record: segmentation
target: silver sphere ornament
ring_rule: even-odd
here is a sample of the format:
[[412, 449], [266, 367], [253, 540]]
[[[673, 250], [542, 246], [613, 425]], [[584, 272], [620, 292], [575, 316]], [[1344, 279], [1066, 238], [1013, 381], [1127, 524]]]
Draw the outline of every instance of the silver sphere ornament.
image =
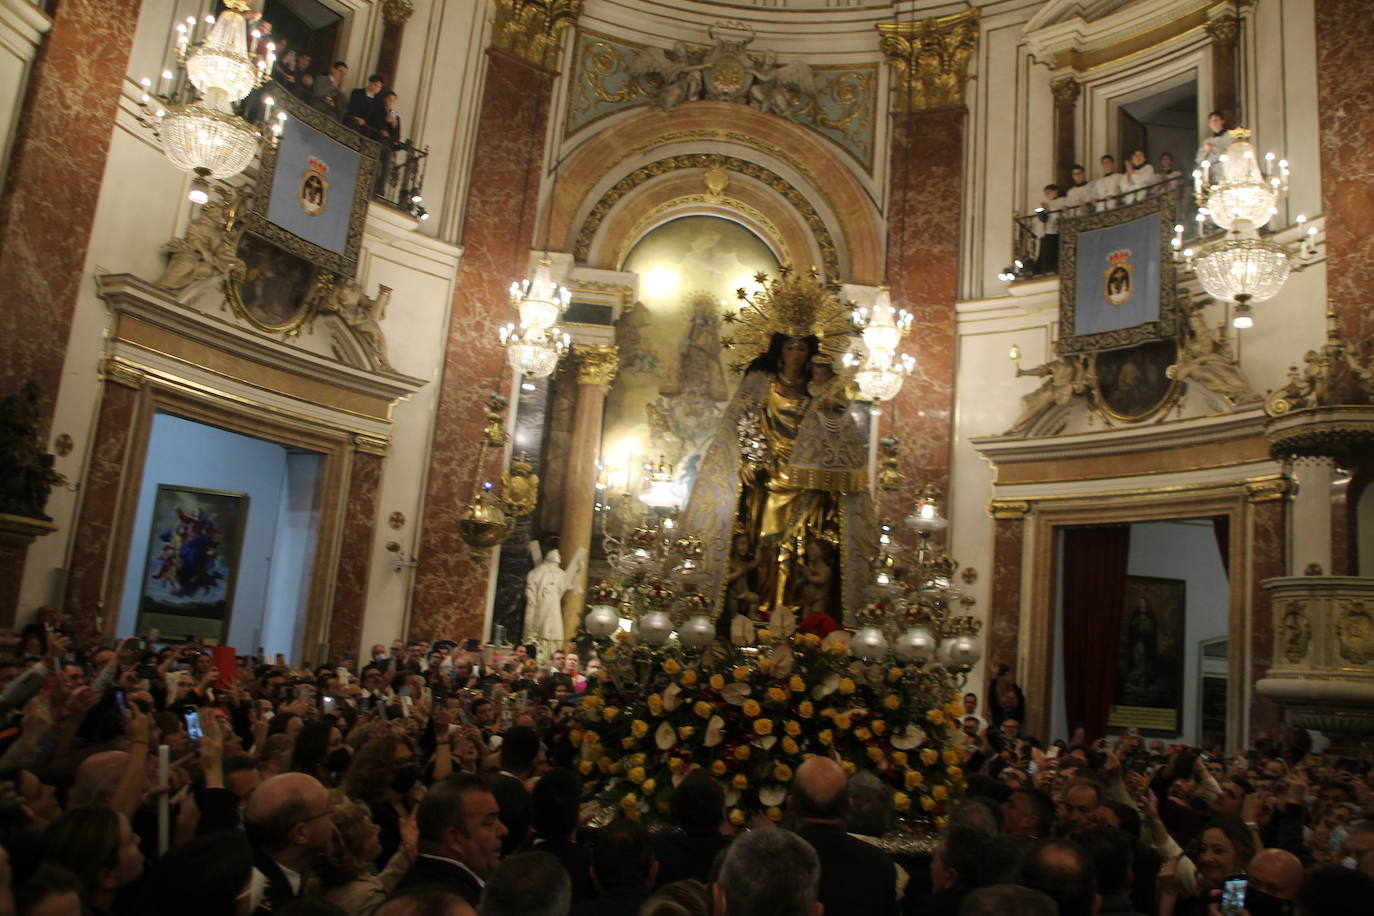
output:
[[638, 635], [648, 644], [656, 646], [666, 641], [672, 633], [673, 626], [671, 618], [665, 611], [655, 610], [644, 614], [638, 619]]
[[938, 644], [935, 638], [928, 629], [922, 626], [913, 626], [902, 633], [897, 639], [895, 650], [898, 656], [907, 661], [917, 664], [924, 664], [935, 652]]
[[948, 663], [957, 667], [964, 669], [972, 668], [982, 658], [982, 652], [977, 640], [973, 636], [965, 634], [957, 637], [950, 643], [948, 650]]
[[585, 629], [592, 636], [598, 638], [608, 637], [615, 633], [620, 624], [620, 617], [616, 609], [609, 605], [595, 605], [588, 609], [584, 622]]
[[684, 646], [694, 649], [701, 649], [709, 645], [715, 634], [715, 625], [707, 615], [699, 614], [687, 619], [679, 630], [679, 639]]
[[876, 626], [865, 626], [856, 631], [851, 640], [851, 652], [858, 657], [866, 659], [880, 655], [887, 650], [887, 640]]

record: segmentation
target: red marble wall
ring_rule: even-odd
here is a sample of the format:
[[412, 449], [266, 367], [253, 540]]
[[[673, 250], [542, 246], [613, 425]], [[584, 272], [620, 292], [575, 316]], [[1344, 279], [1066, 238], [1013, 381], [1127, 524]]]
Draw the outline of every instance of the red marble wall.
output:
[[1327, 292], [1329, 303], [1339, 311], [1347, 337], [1361, 349], [1374, 337], [1374, 311], [1370, 311], [1368, 291], [1374, 287], [1374, 120], [1368, 116], [1374, 97], [1374, 69], [1368, 62], [1369, 49], [1374, 42], [1374, 20], [1368, 4], [1337, 0], [1315, 0], [1318, 93], [1323, 211], [1326, 218]]
[[[497, 339], [498, 329], [515, 315], [507, 304], [509, 283], [525, 275], [528, 251], [535, 237], [534, 217], [552, 76], [504, 52], [492, 48], [489, 56], [461, 240], [464, 250], [457, 281], [432, 449], [409, 635], [423, 639], [480, 637], [490, 568], [488, 551], [478, 563], [458, 535], [458, 521], [473, 493], [475, 459], [489, 393], [504, 390], [508, 378]], [[489, 480], [500, 474], [494, 457], [486, 471]]]
[[1269, 500], [1252, 504], [1251, 567], [1252, 571], [1250, 668], [1248, 681], [1252, 686], [1249, 724], [1251, 735], [1262, 729], [1273, 730], [1279, 726], [1282, 716], [1279, 705], [1253, 692], [1253, 685], [1267, 674], [1272, 661], [1273, 639], [1270, 596], [1260, 585], [1266, 579], [1286, 575], [1285, 536], [1286, 503], [1282, 500]]
[[131, 445], [131, 433], [140, 394], [137, 390], [108, 381], [104, 385], [90, 462], [86, 475], [82, 482], [80, 506], [75, 528], [66, 589], [66, 611], [81, 629], [100, 625], [107, 571], [123, 474]]
[[1022, 559], [1025, 522], [1024, 518], [996, 518], [994, 522], [994, 542], [993, 565], [984, 635], [988, 671], [994, 671], [1001, 663], [1016, 667], [1018, 642], [1017, 636], [1021, 603]]
[[42, 430], [50, 424], [94, 218], [119, 98], [142, 0], [57, 0], [52, 6], [53, 25], [38, 53], [21, 110], [0, 205], [0, 288], [6, 291], [5, 307], [0, 309], [0, 393], [9, 393], [27, 378], [38, 381], [43, 390]]
[[[957, 295], [958, 247], [958, 218], [962, 180], [962, 151], [965, 111], [961, 106], [894, 115], [893, 127], [887, 272], [893, 300], [916, 316], [904, 349], [917, 357], [917, 367], [896, 398], [883, 406], [882, 434], [901, 438], [901, 470], [913, 487], [933, 483], [948, 498], [956, 330], [954, 304]], [[900, 521], [911, 511], [911, 493], [884, 493], [879, 503], [882, 516]]]
[[335, 578], [335, 594], [329, 628], [329, 648], [331, 657], [336, 659], [349, 652], [358, 656], [362, 625], [366, 606], [373, 538], [378, 515], [378, 498], [383, 460], [381, 456], [355, 452], [343, 529], [342, 542]]

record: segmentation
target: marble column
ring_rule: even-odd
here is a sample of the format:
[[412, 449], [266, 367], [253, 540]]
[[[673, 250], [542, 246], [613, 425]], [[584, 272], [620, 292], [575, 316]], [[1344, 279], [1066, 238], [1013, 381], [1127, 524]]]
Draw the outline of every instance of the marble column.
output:
[[1054, 158], [1056, 182], [1061, 189], [1061, 197], [1073, 185], [1072, 168], [1076, 160], [1076, 104], [1081, 92], [1081, 85], [1072, 75], [1052, 80], [1051, 86], [1054, 102]]
[[388, 88], [392, 88], [398, 71], [406, 23], [415, 10], [410, 0], [383, 0], [382, 7], [384, 25], [375, 72], [382, 74]]
[[[956, 328], [954, 303], [958, 293], [959, 225], [961, 198], [967, 64], [977, 44], [979, 27], [976, 9], [962, 13], [914, 22], [880, 25], [881, 48], [894, 73], [891, 101], [892, 133], [890, 162], [887, 271], [893, 302], [914, 314], [914, 327], [904, 349], [916, 356], [917, 367], [896, 398], [884, 405], [879, 435], [899, 437], [902, 446], [900, 470], [913, 488], [930, 484], [945, 492], [949, 478]], [[881, 493], [879, 503], [880, 517], [902, 519], [910, 510], [911, 493]]]
[[[1231, 11], [1225, 10], [1222, 14], [1208, 22], [1205, 27], [1211, 39], [1212, 53], [1212, 76], [1213, 88], [1212, 109], [1220, 111], [1231, 125], [1237, 124], [1239, 115], [1238, 102], [1238, 87], [1239, 79], [1237, 55], [1237, 39], [1239, 31], [1238, 19]], [[1122, 156], [1128, 155], [1122, 149]]]
[[14, 136], [11, 158], [0, 197], [0, 289], [5, 289], [5, 307], [0, 309], [0, 340], [4, 341], [4, 359], [0, 361], [0, 394], [12, 392], [26, 379], [37, 381], [43, 391], [39, 430], [46, 438], [58, 392], [75, 306], [84, 277], [84, 267], [122, 86], [142, 0], [59, 0], [48, 7], [53, 23], [33, 65]]
[[1368, 290], [1374, 287], [1374, 120], [1365, 115], [1374, 99], [1374, 67], [1369, 66], [1368, 55], [1374, 40], [1374, 21], [1365, 5], [1337, 0], [1315, 0], [1317, 76], [1323, 213], [1326, 218], [1326, 289], [1328, 304], [1340, 317], [1344, 337], [1354, 351], [1363, 352], [1374, 336], [1374, 310], [1368, 307]]
[[[506, 390], [504, 356], [498, 344], [498, 329], [514, 316], [507, 305], [509, 284], [523, 275], [533, 239], [545, 131], [555, 74], [547, 68], [557, 57], [560, 30], [575, 21], [581, 3], [564, 0], [499, 0], [475, 133], [461, 241], [464, 251], [457, 278], [432, 442], [409, 633], [417, 639], [481, 637], [492, 567], [490, 554], [474, 554], [458, 536], [458, 521], [474, 493], [474, 463], [485, 420], [489, 392]], [[483, 480], [498, 479], [500, 450], [492, 450], [488, 465], [476, 470]]]
[[[1262, 584], [1265, 580], [1284, 576], [1287, 569], [1285, 525], [1287, 486], [1270, 483], [1247, 487], [1250, 510], [1250, 622], [1250, 664], [1246, 679], [1253, 685], [1266, 676], [1273, 661], [1274, 637], [1271, 621], [1271, 601]], [[1279, 704], [1252, 691], [1249, 713], [1249, 729], [1252, 737], [1260, 730], [1275, 731], [1283, 719]], [[1231, 575], [1240, 575], [1242, 571], [1232, 570]]]
[[[575, 349], [578, 378], [577, 396], [563, 488], [563, 507], [559, 546], [565, 565], [571, 563], [580, 551], [590, 552], [596, 497], [597, 464], [601, 440], [605, 399], [618, 368], [618, 351], [615, 345], [593, 346], [578, 345]], [[569, 640], [576, 634], [584, 608], [588, 565], [584, 558], [578, 579], [570, 583], [563, 600], [564, 633]]]
[[378, 499], [384, 456], [371, 452], [356, 451], [353, 457], [341, 545], [335, 576], [335, 588], [328, 632], [329, 653], [332, 659], [339, 659], [345, 653], [352, 652], [357, 657], [362, 657], [360, 643], [363, 619], [365, 615], [373, 545], [379, 508]]
[[994, 549], [992, 574], [984, 634], [986, 670], [994, 672], [999, 664], [1006, 664], [1016, 668], [1018, 649], [1018, 627], [1020, 618], [1025, 520], [1031, 508], [1029, 503], [1016, 501], [995, 501], [990, 508], [994, 521]]

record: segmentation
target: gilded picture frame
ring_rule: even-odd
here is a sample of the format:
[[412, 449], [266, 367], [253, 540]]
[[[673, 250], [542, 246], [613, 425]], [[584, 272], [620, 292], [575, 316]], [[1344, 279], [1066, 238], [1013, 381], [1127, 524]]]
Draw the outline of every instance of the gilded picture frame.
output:
[[225, 283], [226, 296], [235, 313], [258, 330], [292, 336], [313, 316], [315, 297], [311, 294], [317, 283], [333, 276], [308, 260], [255, 235], [245, 233], [240, 240], [236, 253], [243, 266], [235, 270]]
[[1156, 577], [1127, 575], [1124, 588], [1116, 681], [1108, 724], [1110, 728], [1136, 727], [1146, 736], [1168, 737], [1180, 734], [1183, 723], [1183, 687], [1187, 609], [1186, 580]]
[[1166, 374], [1167, 368], [1177, 362], [1178, 345], [1175, 339], [1148, 342], [1124, 349], [1104, 351], [1093, 354], [1094, 403], [1103, 415], [1113, 420], [1128, 423], [1144, 422], [1169, 409], [1177, 402], [1182, 390], [1180, 382]]

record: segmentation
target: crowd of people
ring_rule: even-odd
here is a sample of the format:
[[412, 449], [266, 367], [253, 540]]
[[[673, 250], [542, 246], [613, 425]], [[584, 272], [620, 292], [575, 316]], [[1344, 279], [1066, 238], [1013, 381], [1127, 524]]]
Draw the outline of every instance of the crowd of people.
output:
[[195, 645], [75, 639], [61, 617], [47, 612], [0, 659], [0, 915], [134, 914], [396, 916], [646, 914], [999, 914], [1291, 914], [1305, 916], [1366, 912], [1374, 899], [1374, 780], [1368, 754], [1353, 760], [1313, 754], [1305, 731], [1258, 736], [1249, 752], [1234, 756], [1122, 734], [1092, 741], [1082, 734], [1050, 744], [1022, 733], [1026, 699], [1003, 669], [984, 696], [965, 695], [964, 797], [950, 811], [931, 853], [890, 839], [894, 819], [892, 791], [862, 769], [850, 775], [831, 757], [812, 756], [795, 771], [782, 820], [731, 826], [722, 783], [700, 767], [682, 772], [663, 829], [621, 817], [605, 821], [576, 768], [574, 724], [580, 696], [602, 676], [599, 663], [572, 650], [537, 659], [530, 650], [450, 642], [377, 644], [360, 664], [348, 655], [312, 669]]

